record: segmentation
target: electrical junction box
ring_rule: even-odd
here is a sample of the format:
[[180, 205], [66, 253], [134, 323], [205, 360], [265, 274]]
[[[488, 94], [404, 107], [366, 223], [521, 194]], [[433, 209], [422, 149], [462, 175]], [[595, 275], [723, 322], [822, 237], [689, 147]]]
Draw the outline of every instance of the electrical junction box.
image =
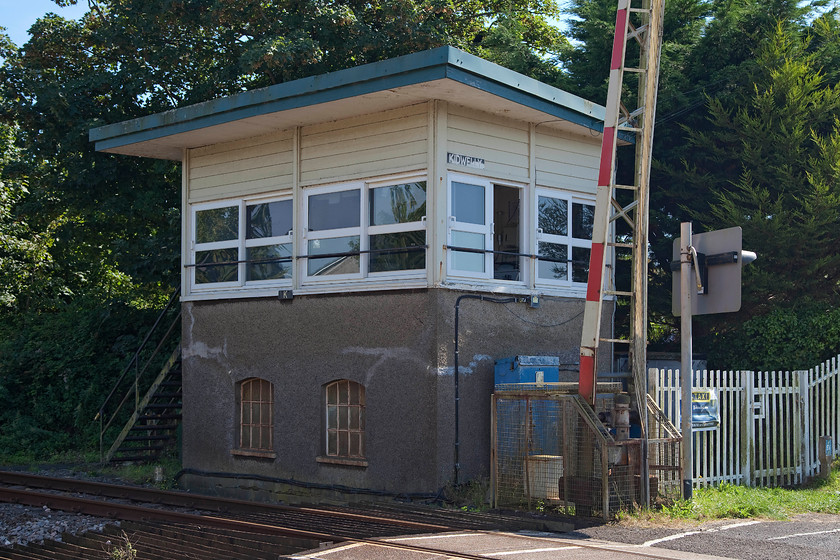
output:
[[559, 356], [514, 356], [497, 360], [495, 364], [495, 385], [519, 383], [539, 384], [559, 382]]

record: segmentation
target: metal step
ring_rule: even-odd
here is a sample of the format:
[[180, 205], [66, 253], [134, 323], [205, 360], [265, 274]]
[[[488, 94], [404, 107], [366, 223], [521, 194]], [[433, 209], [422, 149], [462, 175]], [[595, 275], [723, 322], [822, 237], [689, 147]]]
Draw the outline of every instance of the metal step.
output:
[[183, 416], [180, 414], [162, 414], [158, 415], [143, 415], [138, 418], [138, 422], [146, 420], [180, 420]]
[[151, 403], [147, 404], [145, 408], [146, 410], [153, 409], [164, 410], [168, 409], [181, 408], [181, 402], [175, 403]]
[[145, 436], [129, 436], [123, 439], [124, 442], [135, 441], [146, 441], [144, 442], [153, 441], [163, 441], [170, 440], [174, 438], [174, 433], [169, 435], [159, 435], [153, 436], [149, 435]]
[[161, 445], [152, 445], [154, 446], [138, 447], [133, 447], [119, 448], [116, 452], [131, 452], [135, 453], [148, 452], [153, 452], [157, 453], [163, 450], [165, 446]]
[[164, 431], [169, 431], [177, 429], [178, 424], [159, 424], [155, 425], [136, 425], [132, 427], [130, 431], [151, 431], [155, 430]]
[[179, 392], [175, 393], [157, 393], [151, 397], [154, 399], [163, 399], [168, 398], [170, 399], [175, 398], [179, 398], [183, 395]]

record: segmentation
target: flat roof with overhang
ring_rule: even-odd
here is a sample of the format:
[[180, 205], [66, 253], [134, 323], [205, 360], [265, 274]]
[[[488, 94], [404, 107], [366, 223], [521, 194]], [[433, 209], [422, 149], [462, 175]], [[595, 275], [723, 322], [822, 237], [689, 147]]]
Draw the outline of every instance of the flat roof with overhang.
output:
[[170, 160], [182, 160], [183, 150], [265, 134], [274, 131], [369, 114], [431, 100], [442, 100], [474, 108], [497, 115], [579, 133], [586, 131], [602, 132], [605, 109], [601, 106], [455, 48], [446, 46], [321, 75], [300, 79], [96, 128], [90, 130], [89, 137], [97, 151]]

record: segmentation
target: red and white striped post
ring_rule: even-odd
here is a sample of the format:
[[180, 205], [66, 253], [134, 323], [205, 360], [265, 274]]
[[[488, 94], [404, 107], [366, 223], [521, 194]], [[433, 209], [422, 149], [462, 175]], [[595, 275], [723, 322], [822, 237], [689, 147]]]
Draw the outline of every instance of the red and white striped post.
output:
[[594, 405], [596, 394], [596, 357], [599, 343], [606, 253], [609, 225], [609, 218], [614, 182], [617, 135], [624, 62], [628, 28], [630, 0], [619, 0], [617, 11], [601, 150], [592, 241], [580, 353], [579, 393], [590, 405]]

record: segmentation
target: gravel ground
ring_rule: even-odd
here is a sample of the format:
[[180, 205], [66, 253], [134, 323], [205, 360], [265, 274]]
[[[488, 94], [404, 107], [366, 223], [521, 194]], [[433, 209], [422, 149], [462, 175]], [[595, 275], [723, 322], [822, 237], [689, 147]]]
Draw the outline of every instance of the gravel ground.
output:
[[0, 546], [11, 547], [17, 544], [25, 545], [31, 542], [42, 544], [45, 540], [62, 542], [62, 533], [78, 534], [90, 531], [101, 532], [107, 524], [119, 526], [119, 522], [85, 515], [51, 510], [45, 506], [41, 508], [14, 504], [0, 503]]
[[[41, 508], [5, 503], [0, 503], [0, 547], [12, 547], [17, 544], [24, 545], [31, 542], [41, 544], [46, 540], [62, 542], [62, 533], [79, 534], [90, 531], [101, 532], [107, 524], [119, 526], [119, 521], [50, 509], [45, 506]], [[39, 470], [36, 474], [47, 476], [55, 476], [124, 484], [124, 481], [100, 477], [94, 477], [70, 468], [60, 469]]]

